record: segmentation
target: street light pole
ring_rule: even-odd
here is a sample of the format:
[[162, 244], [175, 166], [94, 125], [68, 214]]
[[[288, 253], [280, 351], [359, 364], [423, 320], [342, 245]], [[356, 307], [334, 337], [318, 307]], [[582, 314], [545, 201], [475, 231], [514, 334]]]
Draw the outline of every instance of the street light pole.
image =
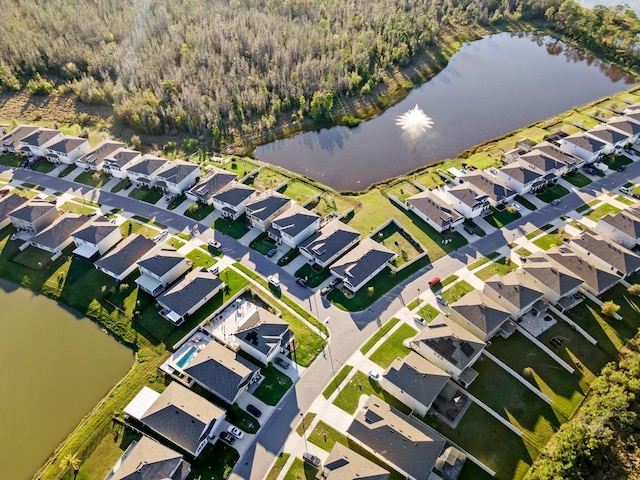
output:
[[302, 423], [303, 431], [302, 436], [304, 440], [305, 448], [305, 453], [309, 454], [308, 453], [308, 448], [306, 436], [306, 428], [304, 420], [304, 415], [303, 413], [299, 413], [302, 418]]
[[[330, 346], [330, 338], [328, 338], [327, 341], [327, 349], [329, 353], [330, 361], [331, 366], [334, 380], [335, 382], [335, 378], [336, 374], [333, 362], [332, 354]], [[324, 321], [323, 323], [327, 326], [330, 319], [330, 317], [327, 317]]]

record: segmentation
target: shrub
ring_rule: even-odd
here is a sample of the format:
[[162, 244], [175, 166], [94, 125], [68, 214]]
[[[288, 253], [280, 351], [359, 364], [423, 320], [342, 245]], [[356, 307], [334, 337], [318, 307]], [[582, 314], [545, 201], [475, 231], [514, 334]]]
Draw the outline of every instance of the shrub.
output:
[[614, 302], [610, 300], [603, 303], [601, 310], [602, 314], [607, 316], [612, 317], [619, 311], [621, 307], [617, 304]]
[[629, 294], [639, 296], [640, 294], [640, 284], [631, 284], [627, 290]]

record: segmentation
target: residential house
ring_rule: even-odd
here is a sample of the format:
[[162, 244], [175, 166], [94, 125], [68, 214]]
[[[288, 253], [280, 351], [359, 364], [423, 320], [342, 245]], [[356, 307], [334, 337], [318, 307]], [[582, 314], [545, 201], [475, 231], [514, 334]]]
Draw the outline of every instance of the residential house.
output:
[[129, 275], [134, 272], [137, 267], [137, 262], [154, 252], [157, 246], [153, 241], [138, 234], [131, 234], [112, 250], [94, 263], [95, 268], [118, 281], [122, 281]]
[[411, 352], [404, 358], [396, 358], [381, 377], [380, 385], [384, 390], [412, 409], [412, 413], [423, 418], [430, 409], [433, 402], [450, 378], [449, 374], [417, 353]]
[[629, 142], [630, 138], [625, 134], [615, 129], [610, 128], [608, 124], [604, 124], [588, 130], [587, 129], [586, 134], [605, 144], [604, 152], [605, 154], [614, 153], [620, 153], [621, 149]]
[[288, 348], [293, 339], [293, 335], [289, 328], [288, 323], [263, 308], [258, 308], [242, 325], [233, 335], [236, 342], [242, 350], [266, 365], [274, 359], [278, 353], [283, 353]]
[[543, 141], [535, 146], [535, 149], [543, 154], [556, 160], [557, 161], [565, 164], [565, 172], [569, 172], [575, 170], [585, 162], [582, 159], [569, 153], [555, 145], [547, 141]]
[[338, 442], [336, 442], [323, 466], [323, 476], [324, 480], [388, 480], [389, 476], [389, 472], [376, 464]]
[[152, 155], [144, 155], [140, 160], [128, 167], [126, 175], [136, 187], [145, 187], [149, 188], [155, 185], [158, 173], [169, 164], [168, 160]]
[[253, 200], [246, 204], [246, 212], [247, 218], [251, 226], [258, 229], [262, 232], [266, 232], [271, 226], [272, 220], [291, 207], [293, 201], [272, 190], [269, 190], [260, 194]]
[[238, 219], [245, 211], [245, 205], [258, 196], [258, 191], [246, 185], [236, 181], [231, 181], [226, 188], [221, 190], [212, 197], [212, 202], [215, 208], [221, 212], [222, 216], [234, 220]]
[[20, 143], [22, 139], [36, 132], [41, 127], [30, 125], [26, 125], [22, 124], [17, 126], [12, 130], [1, 137], [0, 142], [0, 150], [4, 153], [17, 153], [20, 151], [21, 143]]
[[161, 394], [156, 392], [148, 387], [144, 387], [124, 409], [126, 414], [140, 421], [143, 425], [194, 457], [198, 457], [206, 445], [217, 436], [221, 429], [226, 413], [225, 411], [177, 382], [171, 382]]
[[214, 340], [210, 342], [188, 363], [183, 367], [183, 372], [196, 383], [227, 403], [231, 405], [236, 402], [240, 395], [246, 391], [250, 385], [258, 379], [260, 368], [248, 360]]
[[515, 197], [516, 192], [508, 187], [500, 181], [483, 170], [478, 170], [468, 173], [463, 177], [466, 186], [474, 190], [479, 195], [487, 195], [490, 206], [494, 206], [510, 202]]
[[437, 231], [441, 233], [447, 230], [452, 229], [459, 225], [464, 221], [464, 217], [449, 204], [437, 196], [430, 190], [426, 190], [406, 199], [405, 203], [409, 210], [413, 212], [419, 217], [430, 225]]
[[569, 153], [580, 158], [586, 162], [591, 163], [598, 160], [607, 153], [607, 145], [603, 142], [592, 136], [582, 132], [565, 137], [560, 140], [560, 146]]
[[631, 111], [625, 114], [624, 117], [629, 120], [638, 124], [640, 124], [640, 111], [635, 110], [637, 111]]
[[111, 140], [105, 140], [97, 146], [79, 157], [75, 162], [76, 166], [89, 170], [102, 170], [104, 160], [109, 157], [118, 150], [127, 146], [124, 143]]
[[73, 239], [72, 234], [92, 221], [91, 217], [70, 213], [65, 213], [48, 226], [43, 229], [29, 240], [29, 244], [35, 247], [52, 253], [54, 258], [59, 257], [64, 249], [73, 243]]
[[[554, 181], [556, 179], [560, 177], [568, 171], [567, 166], [564, 162], [558, 160], [552, 156], [548, 155], [541, 150], [535, 148], [529, 152], [523, 154], [519, 157], [521, 162], [536, 171], [540, 172], [546, 180]], [[546, 175], [552, 175], [549, 177]]]
[[17, 209], [27, 203], [28, 199], [19, 195], [15, 194], [10, 194], [0, 199], [0, 229], [1, 229], [7, 226], [11, 223], [11, 219], [9, 215], [12, 211]]
[[190, 464], [183, 459], [183, 455], [163, 445], [150, 437], [143, 435], [139, 440], [131, 443], [107, 475], [104, 480], [186, 480], [191, 470]]
[[608, 269], [600, 265], [594, 264], [587, 261], [588, 257], [581, 253], [577, 253], [572, 249], [566, 246], [562, 245], [545, 252], [548, 258], [570, 271], [584, 281], [583, 288], [593, 295], [597, 296], [600, 295], [615, 285], [621, 279]]
[[513, 332], [512, 324], [509, 321], [510, 315], [509, 311], [486, 295], [474, 289], [450, 305], [450, 318], [464, 328], [468, 330], [483, 341], [487, 341], [499, 333], [505, 336]]
[[499, 169], [495, 170], [496, 176], [499, 180], [503, 182], [512, 190], [521, 195], [538, 190], [544, 186], [546, 182], [543, 178], [543, 174], [536, 170], [519, 160], [504, 166]]
[[39, 128], [34, 132], [24, 137], [20, 141], [20, 151], [30, 156], [46, 156], [48, 146], [56, 143], [63, 138], [63, 133], [58, 130], [46, 128]]
[[203, 267], [190, 272], [181, 280], [171, 287], [157, 298], [157, 303], [163, 309], [160, 313], [163, 317], [175, 324], [180, 325], [187, 317], [192, 315], [201, 307], [223, 289], [225, 285], [218, 277], [213, 275]]
[[152, 255], [139, 260], [137, 264], [141, 274], [136, 280], [136, 282], [140, 288], [147, 293], [155, 297], [162, 293], [166, 288], [189, 270], [193, 263], [175, 249], [170, 247], [163, 247]]
[[449, 374], [453, 379], [467, 388], [479, 374], [471, 367], [479, 358], [485, 346], [484, 342], [464, 328], [443, 315], [439, 315], [429, 323], [429, 328], [422, 329], [410, 342], [410, 347], [427, 360]]
[[635, 208], [627, 210], [614, 214], [608, 214], [598, 220], [596, 230], [600, 235], [617, 243], [628, 249], [632, 249], [640, 244], [640, 209], [636, 207]]
[[325, 225], [322, 229], [314, 234], [302, 243], [299, 248], [301, 254], [319, 267], [326, 268], [351, 248], [356, 245], [360, 237], [360, 233], [351, 227], [338, 220], [334, 220]]
[[584, 282], [581, 278], [577, 276], [565, 268], [552, 262], [542, 253], [536, 253], [526, 258], [528, 260], [522, 265], [521, 270], [523, 274], [521, 277], [523, 282], [532, 288], [540, 290], [544, 292], [543, 300], [554, 305], [559, 309], [564, 310], [571, 308], [576, 302], [576, 296]]
[[570, 246], [576, 250], [588, 256], [594, 264], [598, 263], [613, 272], [625, 278], [640, 270], [640, 257], [624, 247], [613, 243], [607, 239], [590, 231], [585, 231], [579, 237], [573, 238], [570, 242]]
[[54, 143], [50, 143], [46, 148], [47, 160], [52, 163], [58, 164], [62, 163], [72, 165], [79, 158], [89, 150], [89, 143], [87, 139], [79, 137], [64, 136], [62, 139]]
[[268, 236], [279, 244], [281, 243], [291, 248], [295, 248], [310, 236], [320, 229], [321, 216], [295, 204], [273, 219], [271, 228], [268, 231]]
[[371, 396], [363, 408], [358, 411], [347, 431], [349, 435], [368, 449], [402, 473], [410, 480], [427, 480], [436, 462], [442, 453], [446, 444], [446, 439], [437, 432], [420, 420], [404, 415], [375, 396]]
[[36, 233], [42, 230], [53, 223], [58, 218], [60, 214], [55, 205], [41, 199], [35, 198], [25, 203], [21, 206], [15, 209], [9, 213], [9, 218], [16, 229]]
[[628, 143], [637, 144], [640, 140], [640, 122], [635, 122], [630, 118], [626, 116], [622, 116], [618, 117], [615, 117], [607, 122], [607, 126], [612, 129], [622, 133], [628, 137]]
[[214, 167], [212, 167], [201, 180], [188, 190], [185, 194], [187, 198], [208, 205], [212, 205], [213, 201], [213, 196], [226, 187], [237, 178], [237, 174], [229, 172], [225, 170]]
[[516, 320], [532, 310], [542, 299], [544, 295], [543, 291], [527, 284], [522, 278], [522, 272], [515, 270], [503, 276], [495, 275], [484, 282], [483, 293], [508, 310], [512, 320]]
[[200, 168], [198, 164], [182, 160], [175, 160], [171, 162], [162, 170], [157, 175], [157, 180], [155, 187], [160, 188], [165, 193], [175, 195], [181, 194], [197, 183], [200, 177]]
[[101, 216], [94, 219], [90, 224], [75, 231], [71, 236], [77, 248], [72, 252], [75, 254], [84, 258], [91, 259], [101, 256], [117, 244], [122, 238], [122, 234], [118, 226], [104, 217]]
[[476, 190], [465, 185], [458, 185], [447, 190], [447, 200], [453, 208], [462, 214], [465, 218], [469, 219], [477, 217], [483, 214], [488, 213], [489, 209], [489, 196], [483, 193], [479, 195]]
[[397, 254], [381, 244], [368, 237], [359, 243], [359, 245], [333, 264], [330, 268], [332, 274], [343, 281], [345, 288], [354, 293], [364, 286], [368, 281], [372, 279], [385, 268], [389, 266], [391, 262], [397, 258]]
[[142, 158], [141, 153], [137, 151], [126, 148], [119, 148], [104, 158], [102, 162], [102, 170], [113, 177], [123, 179], [128, 177], [128, 172], [129, 168]]

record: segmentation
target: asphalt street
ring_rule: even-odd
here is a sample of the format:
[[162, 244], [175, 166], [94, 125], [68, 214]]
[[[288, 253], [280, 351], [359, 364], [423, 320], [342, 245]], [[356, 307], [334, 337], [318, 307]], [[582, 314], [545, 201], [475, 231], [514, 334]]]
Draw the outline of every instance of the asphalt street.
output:
[[[258, 480], [265, 476], [289, 435], [313, 401], [323, 390], [335, 373], [371, 334], [407, 303], [414, 299], [419, 291], [425, 291], [429, 288], [428, 281], [434, 276], [444, 277], [478, 257], [495, 251], [514, 239], [554, 220], [600, 194], [604, 189], [613, 191], [630, 179], [640, 176], [640, 161], [628, 166], [624, 172], [614, 172], [562, 198], [558, 206], [547, 205], [513, 222], [509, 226], [480, 238], [425, 267], [401, 284], [395, 287], [363, 312], [349, 313], [336, 308], [318, 294], [295, 283], [295, 278], [282, 270], [261, 254], [218, 232], [215, 237], [221, 244], [224, 253], [264, 276], [278, 273], [284, 293], [322, 320], [329, 318], [330, 345], [286, 395], [268, 421], [260, 430], [253, 443], [237, 464], [231, 476], [232, 480]], [[131, 198], [102, 191], [70, 181], [23, 169], [15, 169], [12, 179], [53, 189], [61, 192], [72, 191], [74, 195], [153, 220], [179, 231], [190, 230], [197, 222], [181, 215]], [[205, 241], [213, 235], [208, 225], [200, 225], [200, 237]]]

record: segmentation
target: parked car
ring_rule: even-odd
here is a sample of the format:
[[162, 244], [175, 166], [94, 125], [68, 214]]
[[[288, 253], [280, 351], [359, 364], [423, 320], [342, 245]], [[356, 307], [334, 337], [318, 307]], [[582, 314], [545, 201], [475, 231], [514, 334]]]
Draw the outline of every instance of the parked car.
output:
[[416, 322], [424, 326], [428, 325], [427, 324], [426, 320], [421, 316], [419, 315], [414, 315], [413, 318]]
[[507, 207], [514, 208], [517, 210], [515, 211], [520, 211], [521, 209], [520, 205], [519, 205], [515, 203], [510, 203], [512, 204], [507, 205]]
[[227, 432], [229, 433], [238, 439], [242, 439], [244, 435], [244, 432], [237, 427], [236, 427], [232, 425], [227, 428]]
[[337, 278], [333, 278], [329, 284], [329, 287], [334, 288], [339, 284], [341, 280]]
[[593, 167], [601, 171], [602, 172], [606, 172], [609, 168], [605, 163], [601, 162], [595, 162], [593, 165]]
[[632, 193], [632, 195], [631, 195], [633, 198], [640, 199], [640, 194], [638, 193]]
[[4, 188], [0, 190], [0, 197], [3, 197], [7, 195], [10, 191], [8, 188]]
[[446, 298], [441, 295], [436, 295], [435, 299], [436, 297], [437, 302], [444, 306], [448, 305], [448, 302]]
[[267, 253], [267, 257], [271, 258], [272, 257], [277, 253], [277, 249], [275, 248], [270, 250]]
[[280, 281], [276, 275], [272, 275], [267, 278], [269, 284], [276, 288], [280, 288]]
[[624, 186], [619, 187], [619, 189], [622, 193], [629, 194], [631, 193], [631, 188]]
[[262, 414], [262, 413], [258, 408], [251, 404], [248, 404], [246, 408], [247, 412], [248, 412], [252, 415], [257, 418], [260, 418]]
[[441, 278], [437, 276], [434, 276], [428, 283], [430, 287], [432, 287], [441, 282]]
[[333, 287], [328, 286], [323, 288], [322, 288], [320, 292], [320, 295], [324, 296], [331, 292], [332, 288]]
[[595, 170], [591, 167], [590, 166], [586, 166], [582, 169], [587, 173], [592, 175], [595, 174]]
[[209, 239], [207, 243], [210, 247], [214, 248], [219, 249], [221, 245], [219, 241], [217, 241], [214, 239]]
[[558, 205], [560, 203], [560, 199], [554, 199], [551, 201], [551, 205]]
[[307, 452], [304, 452], [302, 456], [303, 460], [308, 463], [314, 466], [315, 467], [319, 467], [321, 463], [320, 458]]
[[307, 281], [303, 278], [299, 278], [296, 280], [296, 284], [297, 283], [303, 287], [307, 287]]
[[468, 225], [464, 225], [463, 227], [464, 231], [470, 234], [475, 234], [475, 229], [472, 227]]
[[616, 169], [617, 172], [624, 172], [626, 170], [626, 166], [624, 165], [620, 165], [622, 166], [618, 166]]
[[274, 360], [274, 363], [284, 369], [288, 369], [290, 365], [290, 363], [280, 357], [276, 357]]
[[230, 445], [233, 445], [236, 439], [233, 435], [228, 432], [224, 431], [226, 432], [221, 432], [220, 435], [221, 440], [222, 440]]
[[380, 380], [380, 374], [376, 372], [372, 371], [369, 371], [368, 374], [369, 378], [374, 381], [377, 382]]

